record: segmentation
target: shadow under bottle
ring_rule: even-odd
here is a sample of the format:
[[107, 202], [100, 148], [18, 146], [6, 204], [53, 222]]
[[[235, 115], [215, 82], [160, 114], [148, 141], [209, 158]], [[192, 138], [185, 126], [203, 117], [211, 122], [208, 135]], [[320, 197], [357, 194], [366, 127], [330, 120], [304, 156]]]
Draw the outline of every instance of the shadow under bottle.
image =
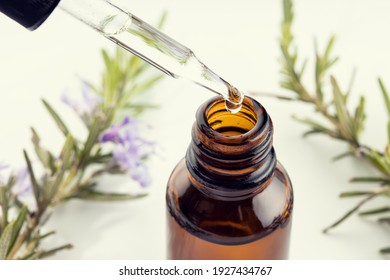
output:
[[271, 119], [265, 110], [257, 101], [246, 97], [241, 110], [236, 115], [225, 110], [225, 100], [216, 97], [207, 102], [198, 110], [192, 132], [192, 141], [187, 151], [186, 157], [176, 166], [169, 179], [166, 196], [168, 213], [168, 259], [287, 259], [288, 255], [293, 199], [292, 187], [287, 173], [277, 160], [272, 144], [273, 127]]

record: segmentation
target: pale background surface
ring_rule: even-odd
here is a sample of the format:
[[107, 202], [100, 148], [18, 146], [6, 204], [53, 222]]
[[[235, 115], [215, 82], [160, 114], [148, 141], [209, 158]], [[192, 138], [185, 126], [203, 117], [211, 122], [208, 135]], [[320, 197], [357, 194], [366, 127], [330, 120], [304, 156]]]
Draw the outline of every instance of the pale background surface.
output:
[[[38, 31], [28, 32], [0, 14], [0, 159], [17, 167], [23, 164], [21, 148], [31, 149], [29, 127], [34, 125], [41, 134], [45, 145], [57, 150], [63, 141], [60, 134], [40, 103], [40, 97], [45, 97], [54, 104], [72, 127], [81, 133], [82, 127], [69, 109], [60, 103], [59, 98], [66, 88], [74, 97], [80, 94], [76, 74], [92, 81], [98, 81], [102, 65], [99, 52], [100, 48], [113, 48], [108, 40], [58, 10]], [[157, 140], [161, 153], [150, 162], [154, 182], [147, 198], [135, 202], [115, 203], [93, 203], [74, 201], [58, 209], [47, 228], [57, 230], [58, 234], [49, 245], [59, 245], [68, 241], [75, 245], [75, 249], [56, 255], [60, 259], [165, 259], [165, 186], [171, 171], [184, 154], [190, 140], [190, 131], [197, 107], [212, 95], [197, 86], [167, 78], [147, 96], [160, 105], [160, 109], [147, 113], [142, 120], [153, 128], [145, 131], [149, 138]], [[291, 119], [291, 115], [305, 116], [312, 113], [312, 108], [301, 105], [262, 97], [261, 101], [273, 119], [275, 128], [274, 143], [279, 158], [289, 172], [295, 191], [295, 208], [290, 257], [294, 259], [381, 259], [377, 249], [389, 245], [389, 231], [370, 220], [354, 217], [328, 235], [321, 234], [321, 230], [353, 206], [356, 200], [339, 200], [338, 192], [366, 187], [349, 183], [349, 177], [371, 173], [364, 165], [348, 159], [333, 163], [331, 158], [345, 150], [345, 145], [320, 136], [302, 139], [305, 128]], [[156, 22], [163, 10], [167, 10], [169, 17], [164, 31], [191, 48], [210, 67], [226, 79], [244, 89], [273, 93], [281, 91], [279, 87], [278, 40], [282, 1], [246, 0], [240, 1], [122, 0], [132, 13], [152, 23]], [[353, 99], [362, 93], [366, 94], [368, 119], [363, 141], [379, 148], [384, 148], [386, 116], [376, 79], [380, 74], [390, 89], [390, 42], [388, 30], [390, 23], [390, 2], [385, 0], [364, 1], [360, 0], [322, 1], [296, 0], [296, 22], [294, 28], [300, 53], [312, 59], [314, 36], [322, 47], [331, 34], [336, 33], [338, 38], [335, 51], [342, 59], [333, 70], [345, 89], [354, 66], [358, 69]], [[133, 183], [121, 182], [121, 189], [130, 191], [138, 189]], [[306, 77], [307, 84], [312, 85], [311, 66]], [[106, 180], [107, 187], [119, 182]]]

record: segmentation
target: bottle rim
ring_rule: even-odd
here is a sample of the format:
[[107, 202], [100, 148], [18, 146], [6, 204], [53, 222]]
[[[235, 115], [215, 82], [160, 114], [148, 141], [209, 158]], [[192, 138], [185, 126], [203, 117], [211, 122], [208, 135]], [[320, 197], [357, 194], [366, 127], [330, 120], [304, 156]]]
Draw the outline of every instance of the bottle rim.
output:
[[[203, 104], [198, 110], [196, 116], [196, 124], [198, 131], [198, 136], [202, 137], [201, 142], [213, 150], [218, 149], [215, 145], [216, 144], [220, 145], [222, 150], [223, 148], [230, 145], [232, 153], [239, 153], [243, 149], [258, 147], [266, 148], [272, 145], [273, 126], [272, 121], [264, 107], [259, 102], [254, 99], [249, 97], [245, 97], [242, 104], [242, 109], [235, 114], [228, 112], [225, 107], [225, 101], [223, 98], [216, 96]], [[253, 122], [253, 127], [245, 132], [237, 135], [227, 135], [218, 131], [212, 127], [210, 120], [212, 116], [219, 113], [228, 115], [228, 118], [232, 118], [237, 119], [237, 127], [239, 127], [239, 119], [246, 118]], [[217, 111], [213, 111], [217, 107], [218, 107]], [[237, 147], [233, 149], [234, 145]]]

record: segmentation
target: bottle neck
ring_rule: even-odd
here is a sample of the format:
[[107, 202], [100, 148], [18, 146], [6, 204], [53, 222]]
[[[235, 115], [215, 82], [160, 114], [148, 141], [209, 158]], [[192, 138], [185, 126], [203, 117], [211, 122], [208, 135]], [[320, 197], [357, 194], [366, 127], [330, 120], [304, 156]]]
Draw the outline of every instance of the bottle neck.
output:
[[194, 186], [207, 195], [211, 197], [228, 200], [238, 200], [243, 199], [261, 191], [267, 186], [273, 174], [277, 160], [272, 144], [273, 128], [271, 119], [263, 107], [256, 100], [246, 97], [239, 113], [233, 114], [225, 110], [225, 101], [217, 97], [212, 99], [199, 108], [192, 131], [192, 141], [187, 151], [186, 158], [186, 164], [190, 175], [190, 179]]

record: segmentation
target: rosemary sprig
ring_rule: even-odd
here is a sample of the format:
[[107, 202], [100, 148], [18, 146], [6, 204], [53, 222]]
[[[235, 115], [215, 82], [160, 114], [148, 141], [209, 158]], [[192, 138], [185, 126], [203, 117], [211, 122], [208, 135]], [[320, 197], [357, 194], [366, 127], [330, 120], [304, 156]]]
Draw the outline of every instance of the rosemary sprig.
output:
[[[32, 128], [32, 142], [40, 167], [33, 161], [28, 152], [24, 151], [27, 169], [21, 174], [11, 174], [6, 182], [0, 175], [0, 259], [35, 259], [44, 258], [63, 250], [72, 248], [71, 243], [50, 249], [45, 249], [40, 246], [42, 240], [51, 236], [54, 232], [43, 232], [42, 227], [48, 219], [52, 208], [71, 199], [79, 199], [101, 201], [120, 201], [141, 198], [146, 194], [136, 194], [98, 191], [96, 187], [99, 176], [106, 173], [115, 174], [127, 174], [142, 186], [148, 185], [149, 179], [144, 162], [153, 150], [153, 143], [145, 140], [139, 134], [137, 121], [134, 117], [146, 109], [156, 107], [152, 104], [136, 103], [135, 98], [153, 86], [161, 79], [162, 75], [151, 76], [147, 74], [148, 65], [135, 56], [131, 56], [120, 48], [116, 48], [115, 54], [111, 55], [105, 50], [101, 51], [105, 66], [100, 85], [94, 85], [83, 81], [83, 103], [79, 103], [66, 96], [62, 99], [79, 115], [87, 130], [87, 136], [85, 140], [75, 138], [70, 128], [53, 107], [44, 99], [43, 104], [57, 126], [64, 136], [64, 141], [61, 151], [53, 153], [41, 146], [41, 139], [36, 129]], [[31, 206], [24, 198], [26, 192], [30, 192], [35, 201]], [[21, 189], [21, 185], [28, 184], [28, 188]], [[0, 171], [6, 167], [0, 163]], [[119, 118], [124, 118], [118, 125]], [[44, 170], [38, 174], [37, 170]]]
[[[378, 186], [366, 191], [354, 191], [342, 193], [340, 197], [352, 197], [359, 196], [363, 197], [359, 203], [333, 224], [324, 229], [324, 233], [337, 226], [353, 214], [359, 211], [362, 206], [373, 199], [379, 197], [385, 197], [390, 198], [390, 100], [389, 95], [382, 81], [378, 79], [379, 86], [384, 99], [389, 120], [387, 127], [388, 134], [387, 145], [382, 152], [361, 143], [360, 135], [363, 130], [366, 116], [365, 111], [365, 96], [360, 96], [359, 102], [354, 110], [350, 110], [349, 97], [354, 73], [348, 90], [343, 91], [335, 77], [329, 74], [330, 69], [339, 59], [331, 54], [335, 39], [334, 35], [330, 38], [323, 53], [316, 48], [314, 80], [315, 78], [315, 89], [311, 90], [307, 89], [302, 80], [305, 69], [306, 61], [298, 66], [298, 55], [292, 31], [294, 16], [293, 4], [292, 0], [283, 0], [283, 18], [281, 26], [281, 37], [280, 41], [282, 70], [282, 77], [281, 86], [294, 93], [293, 97], [281, 97], [287, 100], [294, 100], [304, 102], [313, 106], [318, 114], [324, 118], [322, 122], [309, 118], [295, 118], [310, 128], [304, 135], [319, 134], [324, 134], [328, 136], [347, 143], [349, 148], [347, 152], [335, 158], [339, 159], [349, 155], [367, 161], [379, 174], [375, 177], [352, 178], [350, 182], [366, 182], [380, 184]], [[389, 205], [376, 209], [366, 210], [358, 213], [362, 216], [390, 213], [390, 207]], [[324, 90], [324, 83], [330, 83], [332, 91], [328, 92]], [[390, 216], [379, 219], [380, 222], [390, 224]], [[390, 248], [381, 249], [381, 253], [388, 253]]]

